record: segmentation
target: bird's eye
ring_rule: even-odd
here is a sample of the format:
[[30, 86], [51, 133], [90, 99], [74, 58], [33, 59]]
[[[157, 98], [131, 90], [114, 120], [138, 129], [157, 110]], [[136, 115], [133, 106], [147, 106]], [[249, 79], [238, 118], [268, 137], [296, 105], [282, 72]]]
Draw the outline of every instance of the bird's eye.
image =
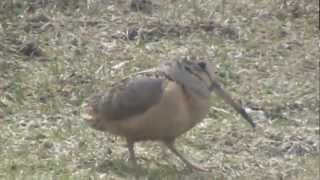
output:
[[206, 63], [204, 62], [199, 62], [198, 64], [201, 69], [205, 70], [206, 68]]
[[186, 71], [191, 72], [193, 71], [188, 67], [186, 67], [188, 66], [184, 67]]

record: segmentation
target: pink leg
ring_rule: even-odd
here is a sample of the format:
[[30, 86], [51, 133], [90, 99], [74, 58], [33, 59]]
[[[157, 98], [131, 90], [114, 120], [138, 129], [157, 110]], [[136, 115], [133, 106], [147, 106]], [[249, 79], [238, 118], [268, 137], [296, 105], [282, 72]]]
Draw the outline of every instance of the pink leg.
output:
[[177, 150], [174, 144], [174, 140], [169, 140], [171, 141], [164, 141], [164, 143], [171, 151], [172, 152], [182, 160], [188, 167], [189, 168], [192, 170], [205, 171], [209, 171], [209, 170], [205, 168], [200, 166], [201, 165], [197, 165], [191, 162], [182, 156]]
[[134, 142], [129, 140], [127, 140], [127, 145], [129, 153], [129, 161], [131, 164], [133, 168], [137, 169], [138, 167], [136, 160], [134, 149]]

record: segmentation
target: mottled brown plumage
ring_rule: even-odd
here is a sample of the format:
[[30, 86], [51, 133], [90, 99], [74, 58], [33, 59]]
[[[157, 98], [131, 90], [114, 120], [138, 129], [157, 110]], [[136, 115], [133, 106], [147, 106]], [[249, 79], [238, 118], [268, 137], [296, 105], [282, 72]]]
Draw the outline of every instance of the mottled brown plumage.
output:
[[164, 142], [170, 150], [182, 160], [186, 165], [192, 169], [205, 170], [202, 168], [192, 163], [183, 157], [175, 148], [174, 142], [177, 137], [189, 130], [202, 120], [208, 112], [209, 108], [209, 98], [212, 91], [216, 91], [227, 103], [231, 105], [254, 127], [254, 125], [251, 119], [239, 104], [235, 103], [227, 93], [222, 89], [214, 75], [213, 65], [207, 61], [196, 61], [181, 60], [163, 64], [156, 68], [136, 73], [125, 78], [113, 86], [107, 91], [92, 98], [86, 107], [88, 115], [84, 116], [89, 125], [98, 130], [105, 131], [127, 138], [130, 160], [136, 167], [136, 161], [133, 147], [135, 142], [149, 140], [156, 140]]

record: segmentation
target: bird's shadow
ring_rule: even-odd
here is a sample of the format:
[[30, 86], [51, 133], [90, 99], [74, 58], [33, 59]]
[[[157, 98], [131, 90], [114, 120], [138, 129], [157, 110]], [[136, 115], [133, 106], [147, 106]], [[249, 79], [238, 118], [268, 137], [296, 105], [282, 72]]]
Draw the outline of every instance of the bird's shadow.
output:
[[214, 177], [214, 175], [212, 172], [208, 172], [192, 171], [186, 168], [179, 169], [173, 165], [170, 165], [162, 163], [150, 164], [152, 163], [147, 162], [139, 164], [138, 168], [133, 168], [128, 162], [121, 159], [113, 159], [111, 160], [106, 160], [97, 165], [95, 171], [100, 173], [111, 174], [115, 174], [119, 176], [127, 178], [131, 177], [135, 177], [137, 179], [145, 178], [150, 179], [183, 179], [187, 178], [206, 179]]

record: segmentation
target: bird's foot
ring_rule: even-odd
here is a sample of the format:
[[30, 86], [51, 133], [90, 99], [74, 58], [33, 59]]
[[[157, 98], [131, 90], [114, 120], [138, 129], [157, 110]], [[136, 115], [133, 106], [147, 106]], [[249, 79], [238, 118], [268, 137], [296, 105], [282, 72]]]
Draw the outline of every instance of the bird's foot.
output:
[[139, 169], [139, 165], [137, 163], [135, 159], [130, 159], [129, 157], [128, 164], [130, 168], [131, 169], [135, 169], [135, 170]]

